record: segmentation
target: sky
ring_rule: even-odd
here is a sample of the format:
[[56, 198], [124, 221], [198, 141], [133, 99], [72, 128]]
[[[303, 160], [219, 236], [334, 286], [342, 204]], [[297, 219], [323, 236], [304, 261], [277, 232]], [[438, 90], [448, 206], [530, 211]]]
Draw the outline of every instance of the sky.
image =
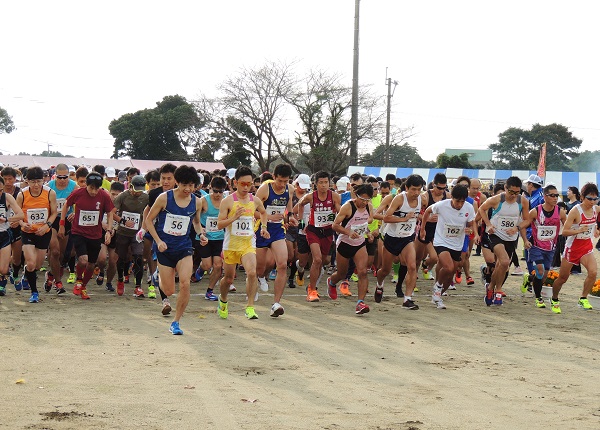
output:
[[[0, 64], [0, 105], [10, 113], [17, 128], [12, 134], [0, 134], [0, 153], [39, 153], [47, 149], [77, 156], [107, 158], [113, 153], [113, 140], [108, 131], [109, 122], [124, 114], [155, 106], [165, 95], [179, 94], [191, 100], [202, 94], [215, 96], [217, 85], [244, 68], [258, 67], [269, 61], [295, 62], [298, 74], [313, 67], [339, 74], [351, 86], [355, 0], [290, 0], [103, 1], [52, 1], [4, 2], [0, 19], [0, 38], [3, 42], [3, 55]], [[408, 139], [424, 159], [433, 160], [447, 148], [484, 149], [497, 141], [498, 134], [510, 127], [530, 128], [533, 124], [562, 123], [583, 141], [581, 150], [600, 150], [599, 79], [600, 61], [596, 58], [600, 29], [595, 21], [600, 7], [591, 1], [449, 1], [361, 0], [360, 9], [359, 83], [384, 96], [387, 92], [386, 75], [398, 82], [392, 101], [391, 123], [398, 127], [413, 127], [414, 136]]]

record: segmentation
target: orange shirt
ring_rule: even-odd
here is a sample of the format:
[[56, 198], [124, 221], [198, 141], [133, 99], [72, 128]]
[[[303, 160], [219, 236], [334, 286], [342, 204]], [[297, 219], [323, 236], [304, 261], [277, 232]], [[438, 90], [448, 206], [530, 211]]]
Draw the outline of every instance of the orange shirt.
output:
[[24, 219], [25, 222], [31, 225], [33, 232], [37, 231], [42, 226], [47, 223], [51, 213], [50, 204], [50, 197], [49, 199], [50, 190], [47, 186], [43, 186], [40, 195], [36, 197], [31, 194], [29, 186], [21, 191], [23, 195], [23, 202], [22, 207], [25, 218]]

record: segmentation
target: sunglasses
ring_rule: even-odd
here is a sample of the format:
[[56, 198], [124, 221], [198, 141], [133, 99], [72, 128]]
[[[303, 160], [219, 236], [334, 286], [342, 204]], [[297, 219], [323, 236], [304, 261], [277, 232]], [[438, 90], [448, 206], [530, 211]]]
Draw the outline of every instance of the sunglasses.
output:
[[545, 195], [550, 197], [557, 198], [559, 197], [559, 194], [551, 193], [547, 193], [549, 194], [545, 194]]
[[371, 199], [369, 198], [364, 198], [360, 196], [357, 196], [358, 199], [365, 201], [371, 201]]
[[222, 189], [212, 189], [212, 192], [215, 193], [220, 194], [224, 192], [224, 190]]
[[600, 197], [597, 197], [585, 196], [585, 199], [592, 201], [598, 201], [600, 198]]
[[508, 189], [507, 192], [511, 195], [517, 195], [521, 193], [520, 189], [519, 191], [516, 191]]
[[237, 183], [239, 186], [248, 187], [252, 186], [253, 182], [247, 182], [241, 181], [237, 181]]
[[437, 186], [435, 187], [439, 190], [446, 190], [446, 189], [445, 185], [444, 187], [440, 186]]
[[87, 178], [88, 180], [95, 181], [103, 181], [103, 178], [101, 176], [97, 175], [88, 175]]
[[56, 179], [60, 179], [65, 180], [63, 179], [67, 179], [70, 177], [67, 175], [58, 175], [57, 174]]

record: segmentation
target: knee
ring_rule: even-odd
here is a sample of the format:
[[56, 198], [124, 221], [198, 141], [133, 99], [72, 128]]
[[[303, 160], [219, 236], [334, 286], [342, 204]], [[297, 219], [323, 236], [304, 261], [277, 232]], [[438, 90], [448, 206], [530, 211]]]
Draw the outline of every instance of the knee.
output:
[[287, 263], [288, 262], [284, 261], [277, 264], [277, 269], [278, 273], [285, 273], [287, 270]]
[[313, 257], [313, 264], [315, 264], [317, 266], [321, 265], [323, 261], [322, 257]]
[[367, 268], [365, 267], [363, 268], [357, 269], [357, 275], [360, 277], [358, 278], [366, 277], [367, 275]]
[[246, 268], [246, 274], [248, 278], [253, 278], [257, 276], [257, 272], [255, 268], [251, 269]]
[[587, 277], [590, 279], [596, 280], [597, 276], [597, 271], [596, 269], [592, 269], [587, 271]]
[[508, 259], [498, 259], [496, 263], [496, 267], [499, 269], [503, 270], [507, 270], [510, 264], [510, 260]]

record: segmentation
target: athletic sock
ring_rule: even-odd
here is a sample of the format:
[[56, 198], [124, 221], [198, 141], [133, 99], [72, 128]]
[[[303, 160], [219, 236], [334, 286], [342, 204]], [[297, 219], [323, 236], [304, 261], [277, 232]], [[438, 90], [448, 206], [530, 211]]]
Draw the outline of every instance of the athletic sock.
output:
[[36, 270], [32, 271], [25, 270], [24, 273], [26, 278], [28, 282], [32, 293], [36, 293], [38, 292], [36, 284]]

